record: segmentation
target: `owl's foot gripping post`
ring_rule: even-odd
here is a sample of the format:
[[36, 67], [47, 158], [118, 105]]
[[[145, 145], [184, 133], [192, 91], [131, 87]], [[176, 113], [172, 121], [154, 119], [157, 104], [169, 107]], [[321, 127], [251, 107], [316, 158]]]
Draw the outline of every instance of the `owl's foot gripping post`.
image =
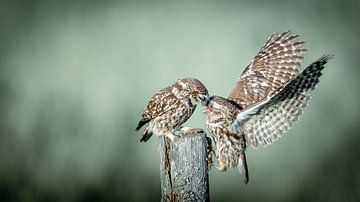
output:
[[175, 134], [174, 133], [170, 131], [165, 131], [159, 132], [155, 131], [154, 133], [153, 129], [152, 129], [148, 127], [149, 128], [146, 128], [140, 140], [142, 142], [146, 142], [150, 139], [153, 134], [156, 134], [160, 136], [164, 136], [168, 138], [173, 142], [175, 138]]
[[195, 128], [183, 126], [180, 127], [176, 130], [174, 131], [177, 137], [178, 136], [193, 134], [197, 134], [204, 133], [204, 130], [200, 128]]

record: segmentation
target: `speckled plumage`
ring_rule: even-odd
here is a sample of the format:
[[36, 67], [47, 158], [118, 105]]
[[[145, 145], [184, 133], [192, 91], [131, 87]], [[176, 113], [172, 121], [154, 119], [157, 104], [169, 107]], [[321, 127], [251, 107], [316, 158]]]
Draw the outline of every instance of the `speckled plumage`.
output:
[[245, 175], [244, 183], [248, 183], [248, 173], [245, 152], [246, 146], [251, 146], [255, 148], [261, 145], [265, 146], [270, 144], [283, 135], [299, 117], [309, 98], [309, 92], [315, 88], [324, 66], [331, 57], [326, 55], [310, 65], [299, 75], [300, 62], [303, 58], [302, 54], [307, 50], [300, 47], [305, 43], [303, 42], [297, 42], [299, 35], [293, 35], [288, 31], [283, 33], [276, 33], [271, 36], [260, 51], [249, 65], [245, 69], [235, 87], [227, 99], [217, 96], [212, 96], [205, 111], [207, 127], [213, 138], [215, 145], [214, 151], [215, 155], [218, 159], [219, 164], [217, 168], [222, 171], [226, 171], [230, 167], [238, 167], [239, 171]]
[[275, 33], [270, 36], [259, 52], [245, 69], [235, 87], [229, 96], [228, 99], [232, 100], [239, 104], [242, 108], [249, 108], [265, 100], [281, 90], [285, 85], [297, 75], [299, 74], [299, 69], [301, 65], [301, 61], [304, 59], [303, 55], [307, 50], [301, 47], [306, 43], [302, 41], [297, 41], [301, 35], [292, 35], [290, 31], [287, 31], [282, 33]]
[[198, 103], [202, 102], [208, 95], [208, 92], [206, 88], [199, 80], [191, 78], [178, 79], [179, 80], [173, 84], [159, 91], [152, 97], [144, 111], [141, 119], [136, 130], [138, 130], [147, 123], [149, 123], [142, 136], [140, 141], [147, 141], [153, 134], [165, 136], [173, 140], [175, 131], [190, 118]]
[[259, 146], [259, 145], [266, 146], [274, 142], [290, 129], [293, 123], [297, 121], [303, 110], [307, 105], [307, 103], [310, 98], [310, 92], [314, 90], [319, 81], [319, 79], [325, 66], [324, 66], [332, 56], [324, 56], [319, 59], [310, 65], [299, 75], [293, 80], [286, 85], [284, 89], [274, 96], [267, 102], [257, 108], [257, 115], [247, 121], [243, 126], [243, 132], [246, 136], [247, 144], [255, 148]]

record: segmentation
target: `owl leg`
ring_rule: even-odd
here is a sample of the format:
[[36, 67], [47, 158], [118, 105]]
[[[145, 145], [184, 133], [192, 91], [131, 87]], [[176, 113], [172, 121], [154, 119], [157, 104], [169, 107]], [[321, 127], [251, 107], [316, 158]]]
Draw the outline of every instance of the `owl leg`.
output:
[[197, 134], [204, 133], [204, 130], [200, 128], [195, 128], [183, 126], [182, 125], [180, 129], [177, 130], [180, 130], [180, 134]]
[[195, 129], [190, 127], [182, 126], [178, 129], [180, 130], [184, 133], [193, 133]]
[[171, 140], [173, 142], [174, 142], [175, 136], [172, 132], [168, 132], [163, 135], [165, 136]]
[[223, 155], [220, 154], [220, 151], [218, 147], [212, 145], [212, 139], [208, 137], [207, 138], [207, 144], [208, 142], [207, 149], [208, 157], [207, 155], [208, 167], [209, 171], [210, 169], [213, 165], [213, 161], [212, 157], [215, 156], [218, 160], [218, 165], [216, 166], [217, 165], [213, 166], [218, 170], [222, 172], [226, 171], [228, 166], [227, 167], [228, 163], [226, 159]]
[[225, 157], [222, 155], [220, 155], [218, 161], [218, 167], [217, 165], [216, 169], [222, 172], [225, 172], [227, 170], [228, 166], [228, 162], [226, 158], [227, 157]]
[[213, 155], [215, 152], [212, 145], [212, 141], [211, 138], [210, 138], [206, 136], [207, 142], [207, 158], [208, 166], [208, 170], [211, 170], [211, 168], [213, 165], [213, 158], [212, 160]]
[[178, 127], [174, 129], [173, 129], [172, 133], [176, 136], [181, 136], [188, 133], [189, 133], [193, 132], [189, 130], [191, 130], [191, 128], [182, 126], [180, 126]]

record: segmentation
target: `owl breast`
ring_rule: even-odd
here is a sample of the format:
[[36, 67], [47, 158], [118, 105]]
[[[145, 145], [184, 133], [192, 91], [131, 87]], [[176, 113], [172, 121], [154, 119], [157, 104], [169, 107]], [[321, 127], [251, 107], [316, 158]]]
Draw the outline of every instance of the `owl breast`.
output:
[[238, 164], [239, 156], [241, 151], [239, 134], [233, 129], [232, 124], [234, 119], [235, 113], [231, 114], [232, 113], [225, 113], [211, 113], [206, 116], [206, 124], [207, 128], [212, 135], [213, 141], [215, 145], [217, 153], [216, 155], [223, 166], [224, 166], [225, 170], [229, 167], [236, 167]]
[[196, 105], [193, 104], [190, 98], [184, 98], [180, 100], [181, 104], [176, 110], [176, 112], [174, 115], [175, 117], [179, 117], [179, 125], [177, 126], [180, 126], [188, 120], [191, 116], [195, 110], [196, 109]]
[[223, 167], [225, 170], [230, 167], [238, 167], [239, 157], [241, 153], [240, 140], [238, 136], [232, 131], [227, 128], [223, 128], [220, 124], [210, 124], [212, 123], [206, 125], [209, 131], [212, 135], [216, 149], [216, 154], [215, 154], [218, 158], [219, 162]]

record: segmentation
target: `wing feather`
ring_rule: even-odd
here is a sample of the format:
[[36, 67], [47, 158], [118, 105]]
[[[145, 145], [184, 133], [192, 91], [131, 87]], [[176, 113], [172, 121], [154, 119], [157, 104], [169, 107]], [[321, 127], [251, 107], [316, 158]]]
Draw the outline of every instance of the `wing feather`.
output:
[[179, 101], [180, 102], [172, 92], [171, 90], [173, 86], [169, 86], [159, 91], [152, 97], [144, 111], [142, 115], [143, 119], [151, 120], [175, 108], [179, 105]]
[[275, 96], [270, 99], [256, 106], [252, 111], [253, 114], [256, 110], [256, 115], [248, 116], [248, 120], [240, 120], [240, 117], [245, 117], [244, 112], [246, 113], [250, 110], [240, 111], [236, 123], [241, 121], [245, 124], [241, 127], [245, 134], [247, 140], [247, 144], [255, 148], [259, 145], [266, 146], [272, 143], [278, 139], [291, 128], [292, 124], [297, 121], [303, 110], [305, 108], [310, 97], [309, 93], [314, 90], [319, 81], [319, 77], [323, 74], [320, 72], [324, 69], [324, 65], [333, 57], [328, 55], [322, 57], [310, 65], [299, 75], [296, 78], [286, 85], [286, 87]]
[[300, 35], [291, 35], [291, 31], [287, 31], [282, 33], [275, 33], [270, 36], [263, 47], [250, 63], [245, 69], [235, 87], [232, 91], [228, 98], [229, 99], [234, 101], [243, 108], [250, 108], [262, 102], [280, 91], [285, 85], [287, 83], [293, 79], [298, 75], [300, 66], [303, 59], [303, 54], [308, 50], [301, 48], [305, 42], [301, 41], [297, 41], [300, 37]]

